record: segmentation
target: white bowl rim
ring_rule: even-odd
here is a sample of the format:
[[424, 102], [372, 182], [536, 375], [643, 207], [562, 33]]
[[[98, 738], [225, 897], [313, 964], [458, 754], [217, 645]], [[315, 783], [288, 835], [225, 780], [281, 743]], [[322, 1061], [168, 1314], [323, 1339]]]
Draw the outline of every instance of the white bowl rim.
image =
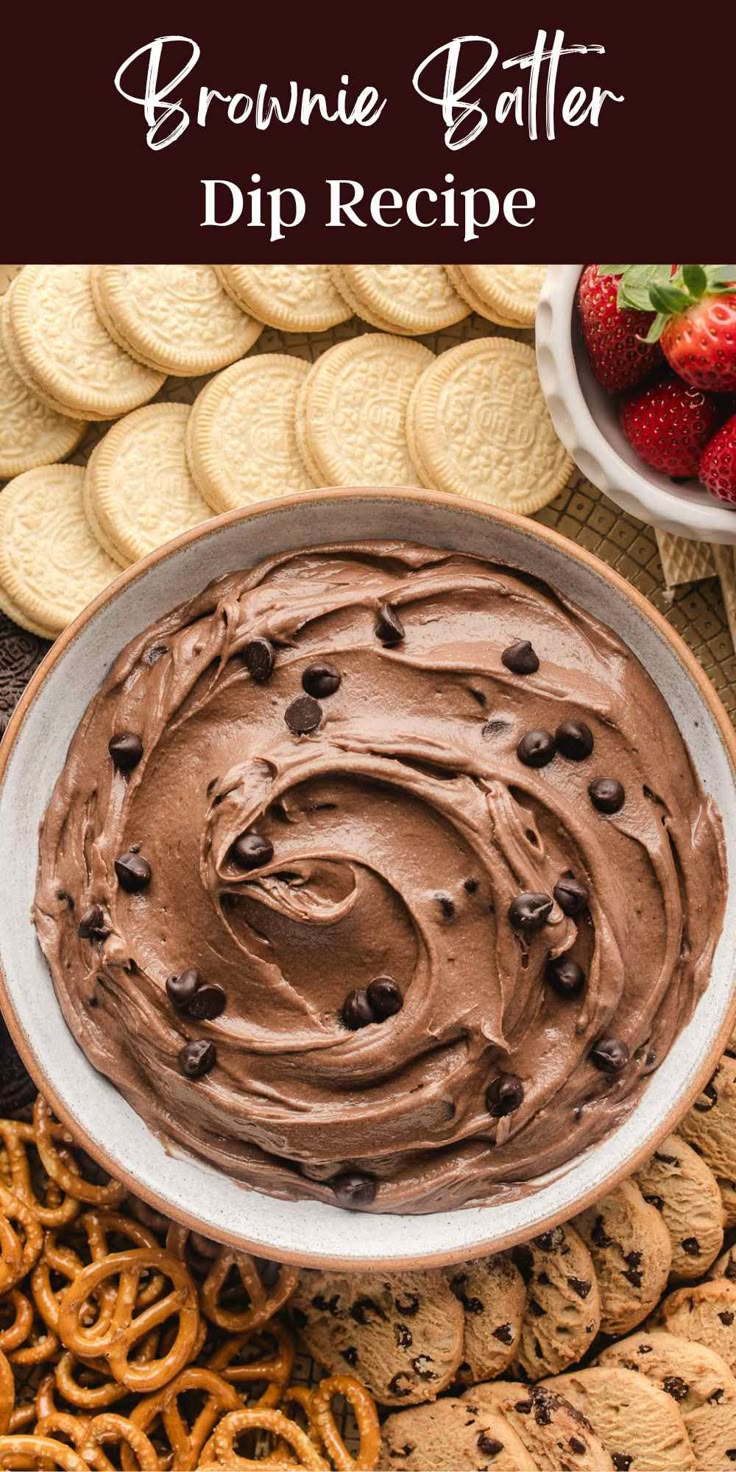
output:
[[648, 471], [642, 462], [641, 472], [626, 462], [600, 429], [592, 415], [581, 386], [575, 360], [572, 329], [576, 290], [584, 265], [549, 265], [540, 294], [535, 323], [536, 354], [540, 381], [555, 430], [582, 473], [623, 510], [664, 531], [692, 540], [736, 544], [736, 509], [721, 504], [704, 489], [696, 503], [666, 484], [667, 478]]
[[[96, 1072], [75, 1043], [84, 1071], [115, 1096], [116, 1107], [143, 1130], [152, 1148], [189, 1182], [183, 1196], [174, 1201], [149, 1179], [145, 1183], [95, 1135], [94, 1115], [80, 1121], [42, 1065], [16, 1009], [12, 985], [4, 973], [0, 957], [0, 1000], [6, 1023], [23, 1060], [59, 1118], [95, 1160], [151, 1206], [184, 1225], [239, 1249], [297, 1265], [362, 1270], [391, 1270], [440, 1266], [496, 1252], [547, 1230], [580, 1211], [633, 1172], [675, 1126], [712, 1073], [736, 1022], [736, 990], [731, 979], [730, 1001], [697, 1068], [692, 1070], [686, 1087], [651, 1126], [637, 1148], [593, 1178], [589, 1170], [587, 1187], [562, 1204], [539, 1207], [560, 1183], [572, 1178], [575, 1166], [588, 1165], [611, 1140], [610, 1135], [525, 1199], [526, 1219], [502, 1236], [491, 1227], [494, 1204], [426, 1215], [350, 1213], [322, 1203], [281, 1201], [238, 1185], [188, 1155], [170, 1154], [111, 1084]], [[736, 732], [711, 682], [682, 639], [639, 591], [591, 553], [546, 526], [485, 504], [413, 487], [317, 489], [264, 502], [213, 519], [179, 537], [126, 570], [61, 634], [23, 692], [0, 747], [0, 814], [13, 751], [30, 710], [52, 671], [100, 610], [153, 569], [192, 544], [216, 536], [224, 528], [309, 505], [323, 506], [331, 502], [416, 503], [498, 523], [579, 563], [642, 614], [688, 676], [721, 743], [732, 780], [736, 783]], [[193, 1184], [209, 1186], [214, 1178], [237, 1193], [237, 1205], [270, 1204], [269, 1235], [217, 1221], [191, 1207]], [[296, 1212], [314, 1235], [308, 1248], [286, 1244], [279, 1220]], [[406, 1242], [384, 1253], [374, 1251], [383, 1222], [406, 1226]], [[463, 1245], [442, 1246], [440, 1233], [463, 1216], [477, 1224]], [[431, 1247], [416, 1246], [428, 1222], [436, 1224]], [[335, 1221], [343, 1248], [318, 1246], [319, 1239], [333, 1240]], [[617, 1137], [642, 1110], [642, 1101], [615, 1132]], [[326, 545], [324, 536], [310, 545]]]

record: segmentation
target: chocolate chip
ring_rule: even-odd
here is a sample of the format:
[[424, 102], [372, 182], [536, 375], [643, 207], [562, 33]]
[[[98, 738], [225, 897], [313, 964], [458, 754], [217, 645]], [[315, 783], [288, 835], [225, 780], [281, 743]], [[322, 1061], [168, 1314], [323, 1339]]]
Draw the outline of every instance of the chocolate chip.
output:
[[564, 1231], [562, 1227], [556, 1227], [539, 1235], [533, 1239], [535, 1245], [541, 1250], [545, 1252], [550, 1252], [555, 1251], [562, 1247], [565, 1240]]
[[421, 1354], [412, 1360], [412, 1365], [419, 1379], [427, 1382], [438, 1379], [436, 1372], [429, 1368], [433, 1362], [430, 1356], [426, 1354]]
[[356, 1347], [352, 1346], [347, 1346], [343, 1352], [343, 1356], [347, 1363], [354, 1369], [358, 1363], [358, 1351]]
[[689, 1392], [689, 1384], [680, 1376], [664, 1376], [662, 1384], [665, 1392], [671, 1396], [678, 1403], [686, 1399]]
[[625, 1068], [629, 1061], [629, 1049], [623, 1041], [613, 1038], [602, 1038], [594, 1045], [591, 1051], [591, 1059], [595, 1066], [602, 1071], [612, 1074], [618, 1073]]
[[595, 1220], [591, 1233], [591, 1239], [595, 1245], [602, 1249], [609, 1247], [613, 1244], [613, 1239], [607, 1234], [604, 1224], [603, 1216], [599, 1215]]
[[84, 912], [78, 924], [77, 933], [80, 938], [90, 939], [101, 941], [107, 938], [111, 930], [111, 919], [101, 905], [93, 904]]
[[413, 1336], [408, 1326], [402, 1323], [395, 1324], [395, 1335], [397, 1348], [406, 1349], [411, 1347], [413, 1343]]
[[370, 983], [366, 990], [367, 1000], [377, 1020], [382, 1021], [398, 1013], [403, 1008], [403, 996], [401, 990], [395, 981], [390, 976], [379, 976]]
[[373, 1178], [356, 1172], [345, 1172], [333, 1178], [331, 1185], [338, 1204], [347, 1209], [359, 1209], [372, 1203], [376, 1197], [377, 1189], [377, 1183]]
[[224, 1011], [227, 1000], [225, 990], [218, 983], [205, 983], [200, 985], [186, 1010], [191, 1017], [200, 1020], [214, 1020]]
[[577, 1455], [583, 1455], [587, 1449], [586, 1443], [580, 1438], [574, 1436], [569, 1438], [568, 1443], [570, 1450]]
[[396, 1296], [394, 1300], [397, 1310], [405, 1317], [414, 1317], [417, 1313], [419, 1309], [419, 1299], [417, 1295], [409, 1293], [400, 1298]]
[[715, 1075], [704, 1088], [701, 1094], [693, 1106], [696, 1112], [708, 1112], [714, 1107], [718, 1100], [718, 1091], [714, 1083]]
[[253, 830], [242, 833], [233, 843], [230, 850], [230, 859], [240, 868], [244, 870], [252, 870], [270, 863], [274, 855], [273, 845], [269, 840]]
[[627, 1454], [614, 1452], [612, 1455], [612, 1461], [616, 1472], [628, 1472], [634, 1456]]
[[466, 1313], [477, 1315], [484, 1311], [484, 1303], [476, 1297], [469, 1296], [467, 1292], [467, 1273], [458, 1273], [453, 1276], [449, 1285], [454, 1297], [461, 1303]]
[[569, 916], [575, 916], [584, 911], [589, 902], [590, 895], [587, 885], [580, 880], [571, 875], [562, 875], [554, 887], [553, 891], [554, 899], [565, 914]]
[[455, 904], [450, 895], [440, 891], [435, 897], [440, 907], [444, 919], [449, 921], [455, 917], [456, 909]]
[[388, 1387], [390, 1394], [397, 1398], [405, 1397], [411, 1394], [412, 1387], [410, 1383], [402, 1385], [401, 1381], [408, 1382], [410, 1378], [406, 1372], [398, 1372], [389, 1382]]
[[733, 1325], [734, 1321], [734, 1312], [727, 1310], [719, 1312], [717, 1316], [726, 1328]]
[[583, 721], [565, 721], [558, 726], [555, 733], [557, 746], [563, 756], [572, 761], [578, 762], [584, 760], [592, 753], [594, 744], [593, 734], [589, 726]]
[[589, 784], [588, 791], [593, 806], [602, 813], [613, 814], [621, 809], [625, 800], [625, 790], [622, 784], [615, 778], [596, 778]]
[[322, 720], [322, 709], [318, 702], [310, 694], [296, 698], [287, 708], [284, 717], [287, 725], [294, 735], [308, 734], [318, 729]]
[[122, 889], [129, 893], [139, 892], [146, 888], [150, 881], [152, 873], [150, 863], [132, 848], [115, 860], [114, 866], [118, 881]]
[[514, 1335], [513, 1326], [509, 1323], [505, 1323], [498, 1326], [492, 1331], [493, 1335], [502, 1343], [509, 1346], [513, 1341]]
[[517, 641], [503, 651], [501, 657], [503, 665], [513, 673], [521, 675], [534, 674], [539, 668], [539, 659], [530, 642], [526, 641]]
[[486, 1106], [490, 1114], [494, 1117], [504, 1117], [516, 1111], [522, 1104], [524, 1097], [524, 1090], [522, 1082], [517, 1076], [510, 1074], [502, 1074], [493, 1081], [486, 1090]]
[[305, 692], [316, 699], [324, 699], [335, 693], [341, 684], [341, 675], [334, 665], [326, 661], [316, 661], [307, 667], [302, 674], [302, 685]]
[[166, 989], [168, 997], [172, 1004], [177, 1010], [186, 1011], [195, 997], [201, 981], [199, 973], [195, 968], [190, 968], [177, 975], [172, 975], [167, 978]]
[[694, 1237], [687, 1237], [681, 1241], [681, 1246], [686, 1255], [694, 1257], [700, 1255], [700, 1245], [698, 1239]]
[[471, 877], [464, 880], [464, 889], [469, 894], [473, 894], [477, 892], [479, 885], [478, 879]]
[[581, 1299], [586, 1299], [591, 1289], [592, 1284], [590, 1280], [574, 1277], [570, 1277], [567, 1281], [573, 1290]]
[[517, 749], [517, 756], [524, 765], [534, 768], [540, 768], [551, 762], [555, 754], [555, 740], [551, 733], [543, 729], [533, 729], [525, 733], [518, 742]]
[[375, 628], [376, 637], [387, 647], [395, 646], [404, 640], [405, 630], [401, 619], [395, 609], [389, 603], [383, 603], [379, 607]]
[[247, 668], [253, 680], [259, 683], [264, 683], [269, 679], [273, 671], [275, 660], [275, 650], [271, 642], [266, 637], [258, 636], [246, 644], [243, 651], [243, 657]]
[[350, 1314], [354, 1321], [363, 1326], [367, 1325], [372, 1321], [385, 1320], [386, 1315], [373, 1298], [365, 1295], [356, 1299], [350, 1310]]
[[513, 928], [526, 933], [534, 932], [542, 928], [546, 922], [553, 907], [553, 901], [549, 895], [533, 892], [523, 892], [514, 899], [509, 907], [508, 918]]
[[350, 1030], [355, 1031], [377, 1021], [375, 1013], [368, 996], [366, 989], [354, 989], [348, 994], [342, 1007], [341, 1014], [343, 1024]]
[[187, 1043], [179, 1052], [179, 1064], [182, 1074], [191, 1079], [198, 1079], [211, 1071], [216, 1061], [216, 1050], [212, 1042], [204, 1039], [199, 1039]]
[[565, 954], [554, 958], [550, 957], [546, 960], [545, 970], [546, 980], [556, 993], [564, 997], [579, 995], [586, 983], [586, 976], [580, 965], [569, 956]]
[[129, 771], [136, 767], [143, 755], [143, 743], [140, 736], [131, 732], [124, 732], [111, 738], [108, 745], [108, 750], [115, 767], [122, 771]]
[[477, 1442], [477, 1446], [480, 1453], [487, 1457], [494, 1458], [504, 1450], [504, 1443], [492, 1436], [487, 1431], [483, 1431], [478, 1435]]

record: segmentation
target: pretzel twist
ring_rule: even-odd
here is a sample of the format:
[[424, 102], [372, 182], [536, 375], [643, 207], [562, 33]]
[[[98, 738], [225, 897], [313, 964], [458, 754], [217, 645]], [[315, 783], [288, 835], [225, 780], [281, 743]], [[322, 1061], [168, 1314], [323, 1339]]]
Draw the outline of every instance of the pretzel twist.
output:
[[[45, 1196], [41, 1196], [36, 1188], [29, 1158], [29, 1149], [39, 1150], [34, 1126], [24, 1122], [12, 1120], [0, 1120], [0, 1135], [5, 1151], [4, 1165], [8, 1188], [29, 1206], [43, 1227], [60, 1227], [73, 1221], [79, 1210], [79, 1201], [49, 1177], [45, 1185]], [[60, 1125], [52, 1125], [50, 1131], [52, 1138], [63, 1139], [63, 1131]]]
[[113, 1179], [102, 1185], [86, 1180], [78, 1166], [70, 1148], [59, 1148], [56, 1143], [57, 1138], [63, 1138], [68, 1147], [73, 1145], [72, 1137], [55, 1121], [47, 1103], [39, 1093], [34, 1104], [33, 1120], [37, 1149], [43, 1165], [49, 1177], [65, 1192], [78, 1200], [100, 1206], [118, 1206], [125, 1196], [125, 1187]]
[[[249, 1254], [236, 1252], [229, 1248], [220, 1247], [201, 1285], [200, 1294], [203, 1312], [212, 1323], [230, 1334], [247, 1333], [267, 1322], [286, 1302], [295, 1290], [298, 1279], [297, 1269], [281, 1266], [276, 1282], [272, 1288], [266, 1288], [260, 1276], [256, 1262]], [[228, 1279], [233, 1269], [237, 1274], [248, 1301], [247, 1307], [240, 1309], [229, 1309], [223, 1301]]]
[[[0, 1294], [14, 1288], [36, 1263], [43, 1247], [43, 1232], [40, 1224], [28, 1205], [0, 1183]], [[21, 1233], [17, 1229], [15, 1224], [20, 1225]]]
[[[216, 1423], [223, 1413], [241, 1409], [242, 1403], [234, 1387], [213, 1371], [203, 1367], [189, 1366], [162, 1390], [138, 1403], [130, 1416], [133, 1424], [148, 1433], [158, 1420], [162, 1426], [173, 1455], [169, 1464], [171, 1472], [186, 1472], [197, 1466], [201, 1452]], [[193, 1419], [187, 1418], [180, 1404], [180, 1398], [197, 1391], [205, 1397], [203, 1404]], [[132, 1468], [133, 1464], [123, 1448], [122, 1459], [124, 1469]]]
[[[381, 1447], [381, 1432], [375, 1405], [368, 1391], [357, 1379], [349, 1375], [337, 1374], [322, 1380], [312, 1393], [312, 1418], [324, 1448], [338, 1472], [371, 1472], [376, 1467]], [[333, 1398], [338, 1394], [344, 1397], [353, 1411], [359, 1434], [359, 1450], [356, 1458], [352, 1458], [337, 1427], [332, 1406]]]
[[274, 1349], [270, 1355], [267, 1351], [258, 1358], [240, 1363], [238, 1356], [260, 1339], [258, 1335], [243, 1334], [227, 1338], [212, 1355], [208, 1362], [209, 1367], [222, 1375], [224, 1379], [237, 1386], [265, 1382], [265, 1388], [256, 1402], [256, 1407], [273, 1408], [279, 1404], [284, 1388], [290, 1381], [296, 1353], [293, 1339], [286, 1327], [277, 1321], [272, 1321], [263, 1332], [263, 1337], [273, 1341]]
[[0, 1301], [0, 1317], [5, 1321], [4, 1327], [0, 1327], [0, 1351], [7, 1353], [17, 1349], [24, 1344], [31, 1334], [34, 1319], [33, 1306], [29, 1298], [17, 1288], [9, 1291]]
[[309, 1469], [309, 1472], [329, 1472], [329, 1465], [322, 1457], [305, 1431], [295, 1422], [278, 1410], [267, 1408], [252, 1408], [234, 1412], [224, 1417], [215, 1430], [211, 1442], [216, 1462], [228, 1469], [257, 1469], [263, 1460], [239, 1456], [235, 1450], [236, 1441], [245, 1431], [265, 1431], [287, 1444], [293, 1454], [288, 1463], [271, 1463], [271, 1467], [289, 1466]]
[[[195, 1286], [187, 1269], [180, 1259], [158, 1247], [122, 1251], [87, 1266], [64, 1291], [59, 1308], [59, 1334], [65, 1346], [81, 1358], [105, 1358], [114, 1378], [130, 1390], [150, 1393], [168, 1383], [187, 1363], [193, 1351], [199, 1329], [199, 1308]], [[83, 1323], [83, 1308], [91, 1296], [111, 1279], [117, 1279], [117, 1289], [111, 1319], [87, 1327]], [[175, 1338], [163, 1356], [142, 1361], [132, 1359], [132, 1351], [155, 1329], [160, 1329], [173, 1317], [177, 1322]], [[172, 1281], [172, 1289], [136, 1313], [142, 1273], [157, 1269]]]
[[12, 1369], [5, 1355], [0, 1350], [0, 1434], [8, 1433], [15, 1402], [15, 1383]]
[[42, 1468], [58, 1469], [58, 1472], [89, 1472], [88, 1466], [75, 1449], [53, 1438], [30, 1434], [0, 1435], [0, 1468], [17, 1469], [25, 1466], [36, 1472]]

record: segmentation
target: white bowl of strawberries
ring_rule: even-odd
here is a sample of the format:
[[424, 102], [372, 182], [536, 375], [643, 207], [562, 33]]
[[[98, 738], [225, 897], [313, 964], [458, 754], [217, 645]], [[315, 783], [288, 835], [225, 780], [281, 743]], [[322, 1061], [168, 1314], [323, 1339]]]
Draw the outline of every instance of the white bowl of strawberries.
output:
[[548, 268], [536, 316], [536, 343], [540, 379], [557, 433], [583, 473], [623, 509], [671, 533], [713, 542], [736, 543], [736, 266], [644, 266], [552, 265]]

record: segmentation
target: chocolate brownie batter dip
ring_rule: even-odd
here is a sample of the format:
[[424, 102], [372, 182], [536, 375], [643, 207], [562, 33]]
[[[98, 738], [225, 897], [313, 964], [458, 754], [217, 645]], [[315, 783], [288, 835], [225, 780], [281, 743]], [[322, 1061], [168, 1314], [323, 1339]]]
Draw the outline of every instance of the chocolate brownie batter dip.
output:
[[421, 1212], [489, 1201], [500, 1193], [531, 1189], [535, 1176], [570, 1160], [621, 1120], [687, 1020], [708, 978], [724, 904], [725, 864], [719, 816], [701, 789], [670, 712], [639, 662], [611, 631], [531, 576], [475, 557], [379, 542], [288, 554], [222, 579], [127, 644], [79, 725], [42, 827], [35, 921], [67, 1022], [89, 1058], [162, 1136], [258, 1189], [283, 1197], [313, 1197], [354, 1209]]

